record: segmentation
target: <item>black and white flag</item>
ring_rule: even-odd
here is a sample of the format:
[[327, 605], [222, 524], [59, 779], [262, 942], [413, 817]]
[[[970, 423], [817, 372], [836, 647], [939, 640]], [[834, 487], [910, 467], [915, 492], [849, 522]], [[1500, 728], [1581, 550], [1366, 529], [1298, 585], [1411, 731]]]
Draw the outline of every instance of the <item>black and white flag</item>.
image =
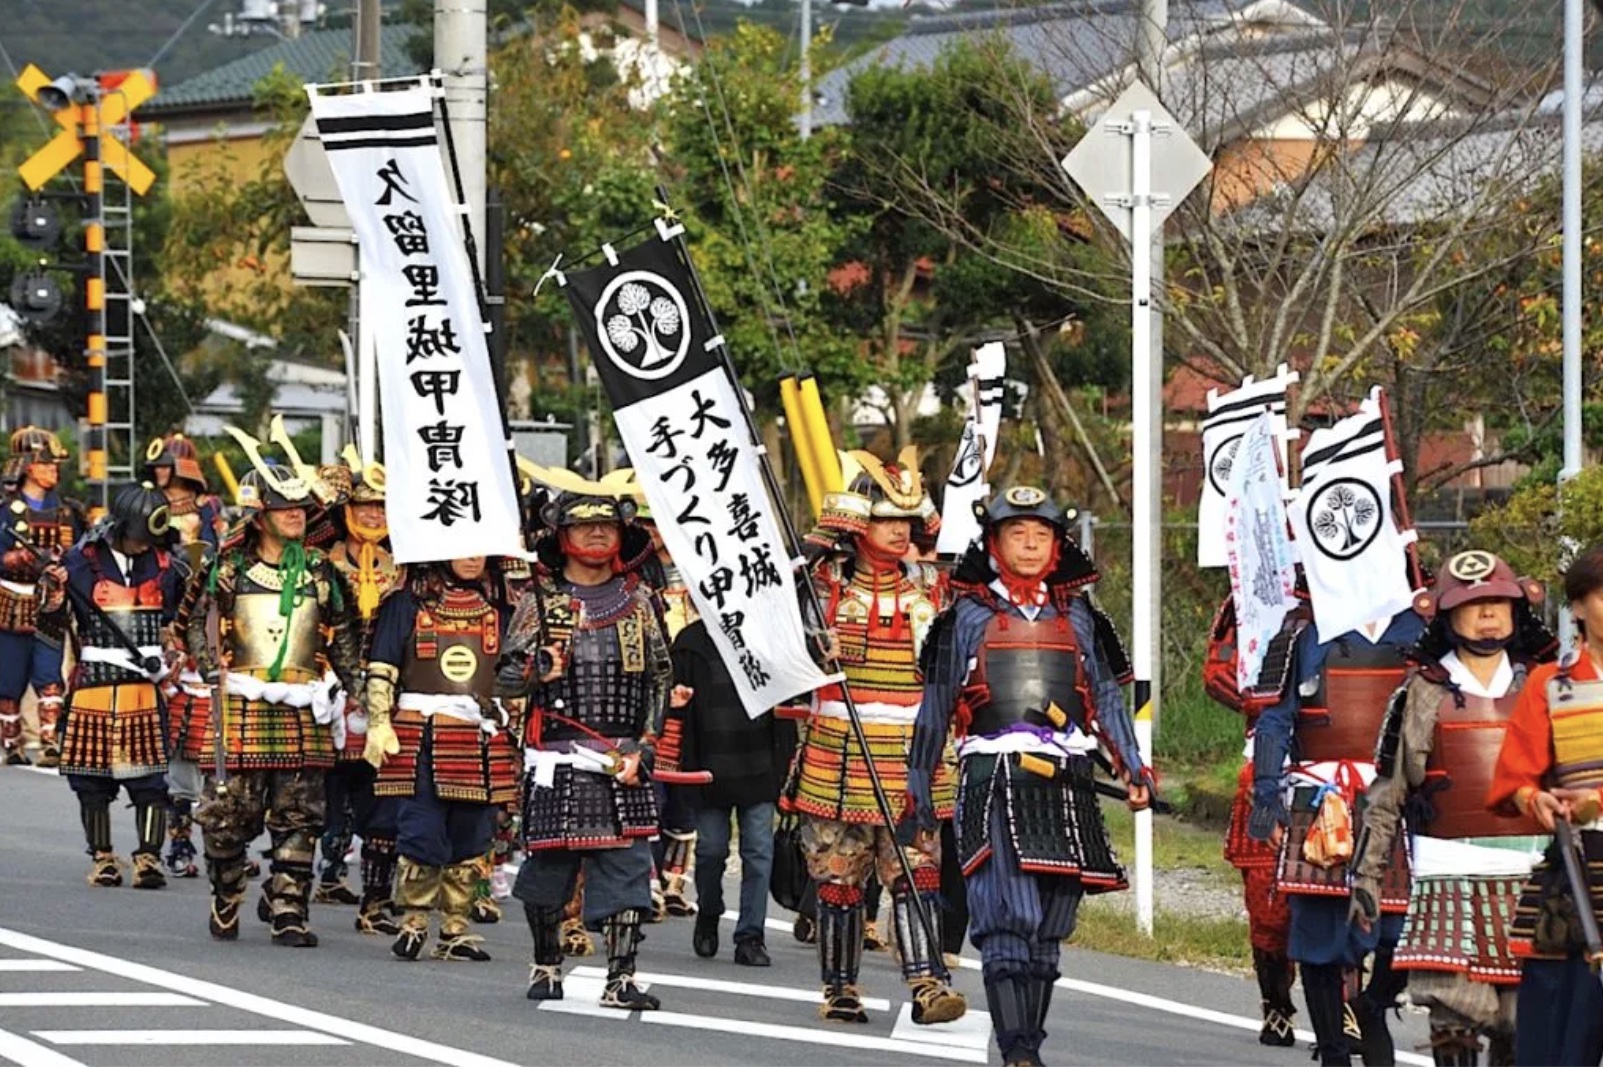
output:
[[658, 235], [622, 252], [606, 247], [606, 265], [559, 275], [613, 407], [616, 424], [661, 535], [752, 717], [833, 681], [809, 656], [790, 558], [762, 476], [757, 442], [753, 439], [723, 349], [701, 300], [677, 228], [660, 221]]
[[362, 276], [361, 336], [377, 353], [390, 537], [396, 562], [408, 563], [474, 556], [514, 555], [523, 552], [518, 502], [506, 450], [481, 311], [437, 137], [432, 92], [429, 88], [329, 96], [307, 87], [319, 134], [359, 244]]
[[1272, 435], [1277, 448], [1282, 488], [1286, 487], [1287, 441], [1297, 433], [1289, 429], [1286, 416], [1288, 387], [1298, 380], [1298, 375], [1283, 363], [1273, 378], [1260, 381], [1248, 376], [1238, 389], [1222, 395], [1211, 389], [1207, 398], [1209, 413], [1203, 424], [1202, 443], [1204, 470], [1198, 509], [1198, 565], [1202, 567], [1223, 567], [1228, 565], [1228, 547], [1226, 542], [1227, 492], [1234, 460], [1246, 430], [1263, 411], [1270, 413]]
[[942, 501], [941, 527], [937, 537], [937, 553], [944, 556], [960, 556], [981, 532], [973, 506], [989, 495], [989, 486], [985, 476], [995, 456], [1004, 399], [1006, 356], [1002, 342], [992, 342], [974, 349], [968, 369], [968, 377], [974, 400], [963, 430], [952, 470], [947, 480]]
[[1391, 483], [1402, 464], [1390, 455], [1378, 387], [1363, 401], [1357, 413], [1311, 434], [1302, 453], [1302, 482], [1288, 511], [1308, 585], [1319, 640], [1324, 643], [1366, 624], [1386, 620], [1411, 606], [1414, 592], [1409, 579], [1407, 550], [1418, 534], [1398, 529]]

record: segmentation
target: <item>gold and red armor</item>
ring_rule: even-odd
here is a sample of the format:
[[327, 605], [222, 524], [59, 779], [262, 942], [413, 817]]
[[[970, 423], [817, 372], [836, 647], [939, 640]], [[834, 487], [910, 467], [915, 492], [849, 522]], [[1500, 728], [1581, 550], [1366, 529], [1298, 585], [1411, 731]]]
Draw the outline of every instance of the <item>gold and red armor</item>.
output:
[[[222, 720], [228, 771], [314, 769], [331, 767], [344, 732], [334, 680], [345, 683], [356, 674], [358, 638], [342, 581], [322, 554], [307, 550], [304, 567], [295, 572], [252, 558], [252, 552], [227, 551], [210, 581], [191, 582], [191, 599], [213, 582], [221, 620], [224, 664], [215, 664], [206, 642], [204, 605], [186, 609], [188, 646], [204, 678], [221, 669], [228, 706]], [[203, 767], [211, 764], [215, 716], [206, 723], [198, 749]], [[285, 590], [286, 571], [297, 575], [294, 590]]]
[[[1382, 640], [1372, 643], [1353, 633], [1329, 643], [1313, 694], [1301, 701], [1295, 728], [1296, 755], [1291, 770], [1290, 820], [1281, 850], [1276, 885], [1280, 893], [1338, 897], [1349, 896], [1348, 863], [1322, 867], [1307, 860], [1303, 847], [1313, 824], [1321, 788], [1329, 784], [1341, 789], [1351, 805], [1354, 839], [1363, 831], [1363, 793], [1373, 775], [1376, 744], [1392, 694], [1406, 678], [1405, 644]], [[1407, 911], [1409, 890], [1407, 836], [1397, 834], [1381, 887], [1381, 912], [1401, 915]]]
[[549, 644], [565, 645], [563, 673], [553, 681], [536, 685], [531, 696], [525, 739], [525, 789], [523, 829], [527, 850], [617, 848], [657, 834], [659, 814], [653, 788], [646, 775], [635, 785], [625, 785], [610, 773], [597, 773], [598, 762], [611, 753], [641, 750], [650, 763], [672, 679], [668, 650], [648, 588], [632, 573], [586, 593], [586, 602], [537, 576], [542, 588], [527, 594], [512, 628], [510, 647], [530, 651]]
[[[940, 608], [941, 586], [934, 567], [910, 564], [888, 582], [867, 566], [858, 566], [848, 578], [843, 560], [830, 559], [815, 568], [814, 579], [839, 642], [840, 660], [848, 687], [860, 713], [871, 756], [887, 797], [897, 806], [906, 795], [906, 761], [923, 689], [917, 661], [930, 627]], [[794, 809], [817, 818], [847, 822], [884, 824], [863, 758], [850, 727], [839, 683], [820, 691], [798, 756], [799, 768]], [[937, 770], [934, 786], [937, 817], [948, 820], [955, 809], [955, 787], [948, 765]]]
[[[421, 752], [428, 749], [435, 792], [442, 801], [505, 804], [517, 798], [520, 755], [506, 729], [505, 715], [493, 701], [501, 639], [501, 615], [478, 590], [448, 587], [432, 607], [419, 606], [399, 674], [394, 708], [389, 717], [401, 751], [383, 762], [374, 791], [379, 796], [413, 796]], [[388, 665], [375, 662], [369, 666], [375, 674]]]
[[[395, 562], [391, 554], [378, 543], [364, 540], [344, 540], [335, 544], [328, 554], [329, 562], [345, 582], [356, 601], [357, 612], [354, 623], [359, 629], [360, 663], [367, 664], [373, 638], [373, 625], [379, 603], [397, 589], [405, 573]], [[366, 721], [360, 702], [353, 696], [348, 703], [345, 713], [345, 742], [337, 756], [338, 760], [353, 762], [362, 759], [365, 741]]]

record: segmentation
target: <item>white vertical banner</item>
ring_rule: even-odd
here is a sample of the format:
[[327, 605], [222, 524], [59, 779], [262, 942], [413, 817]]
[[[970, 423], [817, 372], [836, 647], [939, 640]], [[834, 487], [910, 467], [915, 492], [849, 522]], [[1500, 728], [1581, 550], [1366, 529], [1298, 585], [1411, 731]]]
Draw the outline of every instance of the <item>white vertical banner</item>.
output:
[[1246, 429], [1265, 410], [1271, 415], [1271, 431], [1280, 461], [1280, 481], [1283, 491], [1287, 488], [1286, 467], [1288, 440], [1297, 436], [1297, 431], [1289, 429], [1286, 416], [1288, 387], [1298, 380], [1298, 374], [1282, 363], [1273, 377], [1259, 381], [1249, 375], [1237, 389], [1222, 395], [1212, 389], [1207, 396], [1209, 414], [1204, 421], [1202, 433], [1203, 475], [1198, 508], [1198, 565], [1202, 567], [1224, 567], [1229, 563], [1225, 540], [1226, 494], [1234, 460]]
[[1005, 346], [1000, 342], [990, 342], [973, 350], [968, 375], [973, 401], [965, 423], [952, 470], [946, 482], [942, 500], [941, 528], [937, 536], [936, 552], [942, 555], [960, 556], [981, 531], [974, 507], [988, 495], [989, 489], [985, 476], [994, 460], [1001, 419], [1005, 385]]
[[666, 548], [679, 569], [749, 715], [753, 718], [792, 698], [838, 680], [822, 671], [810, 656], [799, 604], [795, 573], [763, 475], [758, 441], [754, 440], [723, 351], [724, 339], [715, 334], [677, 230], [659, 222], [659, 234], [623, 251], [605, 245], [607, 264], [559, 276], [613, 407], [616, 425]]
[[1246, 429], [1236, 450], [1227, 488], [1226, 535], [1229, 577], [1238, 630], [1236, 671], [1238, 688], [1247, 693], [1257, 681], [1268, 646], [1280, 630], [1286, 613], [1295, 605], [1296, 553], [1290, 537], [1270, 412], [1262, 411]]
[[1389, 455], [1378, 387], [1363, 401], [1357, 413], [1311, 434], [1302, 453], [1302, 484], [1290, 503], [1290, 518], [1308, 585], [1319, 641], [1327, 642], [1364, 624], [1387, 619], [1411, 606], [1414, 593], [1408, 575], [1407, 546], [1417, 538], [1416, 531], [1397, 528], [1391, 478], [1401, 471], [1401, 462]]
[[[400, 91], [326, 95], [309, 85], [312, 114], [361, 250], [360, 336], [376, 351], [391, 543], [397, 563], [409, 563], [481, 555], [512, 555], [522, 552], [520, 517], [489, 360], [484, 322], [462, 238], [457, 201], [448, 182], [435, 127], [434, 90], [425, 86]], [[361, 403], [370, 406], [366, 381]]]

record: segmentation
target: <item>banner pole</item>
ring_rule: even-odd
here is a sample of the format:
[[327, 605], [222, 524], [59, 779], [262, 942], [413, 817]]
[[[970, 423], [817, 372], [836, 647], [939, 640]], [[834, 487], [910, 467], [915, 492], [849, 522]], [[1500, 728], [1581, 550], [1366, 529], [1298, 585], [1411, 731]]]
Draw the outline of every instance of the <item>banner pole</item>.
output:
[[[802, 560], [801, 541], [787, 507], [769, 456], [758, 432], [753, 415], [725, 344], [718, 346], [718, 360], [725, 373], [729, 375], [750, 439], [756, 450], [770, 502], [777, 512], [793, 560]], [[863, 761], [880, 814], [893, 836], [898, 823], [872, 758], [860, 714], [848, 686], [842, 684], [841, 692], [853, 738], [863, 754]], [[903, 877], [907, 878], [913, 909], [930, 945], [939, 945], [939, 938], [922, 894], [914, 890], [913, 871], [903, 846], [895, 849]], [[716, 336], [722, 336], [684, 241], [682, 227], [669, 241], [691, 280], [692, 291]], [[828, 632], [828, 623], [817, 590], [806, 567], [802, 567], [803, 604], [809, 608], [819, 632]], [[658, 200], [665, 205], [669, 202], [666, 189], [658, 186]], [[950, 978], [944, 963], [936, 957], [938, 973]]]

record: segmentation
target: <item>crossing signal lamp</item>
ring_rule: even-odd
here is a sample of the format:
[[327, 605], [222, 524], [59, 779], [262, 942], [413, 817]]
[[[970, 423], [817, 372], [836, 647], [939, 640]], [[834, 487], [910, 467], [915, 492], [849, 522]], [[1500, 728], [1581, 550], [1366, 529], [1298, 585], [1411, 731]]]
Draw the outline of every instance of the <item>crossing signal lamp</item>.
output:
[[58, 212], [52, 204], [40, 198], [29, 197], [20, 199], [13, 204], [10, 221], [10, 233], [19, 243], [32, 250], [44, 250], [55, 246], [61, 234], [61, 225]]
[[60, 286], [51, 275], [37, 266], [14, 276], [9, 296], [12, 309], [25, 321], [34, 325], [42, 325], [54, 319], [63, 306], [63, 296]]

